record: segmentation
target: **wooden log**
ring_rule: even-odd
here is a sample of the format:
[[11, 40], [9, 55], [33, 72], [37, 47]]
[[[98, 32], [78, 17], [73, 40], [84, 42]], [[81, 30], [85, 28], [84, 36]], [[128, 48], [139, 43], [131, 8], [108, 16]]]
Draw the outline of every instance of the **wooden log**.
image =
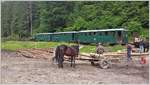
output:
[[[131, 56], [140, 56], [145, 55], [149, 55], [149, 53], [131, 53]], [[120, 53], [117, 54], [127, 54], [124, 52]]]
[[118, 57], [125, 56], [125, 54], [104, 54], [104, 56], [109, 56]]
[[26, 57], [30, 58], [34, 58], [36, 56], [34, 56], [30, 53], [26, 51], [20, 51], [20, 54]]
[[83, 56], [90, 57], [90, 55], [85, 53], [81, 53], [83, 54], [79, 54], [79, 56]]
[[22, 56], [30, 58], [40, 58], [49, 59], [50, 57], [50, 53], [47, 51], [45, 51], [50, 49], [40, 49], [42, 48], [38, 49], [32, 48], [34, 49], [18, 49], [16, 53], [19, 55], [17, 56]]
[[[110, 53], [105, 53], [102, 55], [103, 57], [108, 56], [117, 57], [121, 57], [126, 56], [126, 52], [112, 52]], [[131, 56], [144, 56], [142, 55], [148, 56], [150, 54], [148, 53], [131, 53]], [[81, 56], [91, 57], [91, 55], [100, 56], [97, 54], [93, 53], [89, 54], [85, 53], [79, 54]]]

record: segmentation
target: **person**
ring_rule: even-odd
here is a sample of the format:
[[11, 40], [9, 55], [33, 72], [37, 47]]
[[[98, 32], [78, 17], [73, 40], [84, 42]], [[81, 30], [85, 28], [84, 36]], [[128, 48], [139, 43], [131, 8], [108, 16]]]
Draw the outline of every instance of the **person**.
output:
[[[131, 59], [131, 54], [132, 48], [131, 44], [127, 44], [127, 61], [130, 62], [132, 58]], [[127, 66], [128, 66], [128, 65], [127, 64]]]
[[135, 37], [134, 40], [134, 42], [139, 42], [141, 40], [137, 37]]
[[139, 44], [140, 52], [140, 53], [144, 52], [144, 43], [142, 38]]
[[100, 44], [102, 43], [98, 43], [98, 45], [96, 47], [96, 53], [99, 54], [103, 54], [104, 50], [104, 47]]
[[139, 46], [140, 38], [136, 37], [134, 39], [134, 44], [137, 49]]

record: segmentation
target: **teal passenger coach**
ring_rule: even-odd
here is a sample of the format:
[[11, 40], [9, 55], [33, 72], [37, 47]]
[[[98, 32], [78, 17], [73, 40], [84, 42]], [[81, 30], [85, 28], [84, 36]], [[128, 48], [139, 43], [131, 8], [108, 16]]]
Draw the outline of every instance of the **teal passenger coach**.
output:
[[79, 41], [81, 43], [100, 43], [98, 42], [102, 43], [117, 44], [117, 43], [122, 44], [126, 44], [128, 41], [127, 30], [122, 28], [118, 28], [120, 29], [109, 29], [93, 30], [88, 30], [78, 31], [62, 32], [46, 33], [39, 33], [34, 36], [34, 39], [37, 41], [54, 41], [61, 42], [59, 41], [70, 42], [75, 42]]

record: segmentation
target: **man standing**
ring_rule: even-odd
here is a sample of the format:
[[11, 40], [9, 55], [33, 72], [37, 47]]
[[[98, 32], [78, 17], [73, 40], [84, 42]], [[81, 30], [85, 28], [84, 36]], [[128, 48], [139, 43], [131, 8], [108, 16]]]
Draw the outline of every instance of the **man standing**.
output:
[[[131, 55], [132, 48], [131, 44], [127, 44], [127, 61], [130, 62], [132, 60]], [[127, 66], [128, 66], [128, 65], [127, 64]]]
[[139, 44], [140, 52], [140, 53], [144, 52], [144, 43], [142, 38]]
[[104, 47], [100, 44], [102, 43], [98, 43], [98, 45], [96, 47], [96, 53], [99, 54], [103, 54], [104, 50]]

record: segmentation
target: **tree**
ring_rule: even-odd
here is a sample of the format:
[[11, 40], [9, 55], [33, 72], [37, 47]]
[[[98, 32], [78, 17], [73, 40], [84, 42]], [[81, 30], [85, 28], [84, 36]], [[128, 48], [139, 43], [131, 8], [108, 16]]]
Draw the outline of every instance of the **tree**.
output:
[[108, 1], [92, 1], [94, 2], [88, 1], [76, 1], [78, 2], [71, 1], [67, 2], [63, 1], [58, 2], [56, 1], [43, 1], [45, 2], [36, 1], [32, 2], [28, 1], [12, 1], [14, 2], [8, 1], [3, 1], [2, 4], [2, 37], [9, 37], [16, 38], [14, 37], [21, 39], [30, 37], [33, 30], [33, 34], [44, 32], [48, 32], [69, 31], [87, 30], [100, 29], [105, 29], [118, 28], [122, 27], [127, 29], [131, 31], [136, 31], [141, 34], [148, 35], [149, 21], [149, 6], [148, 1]]

